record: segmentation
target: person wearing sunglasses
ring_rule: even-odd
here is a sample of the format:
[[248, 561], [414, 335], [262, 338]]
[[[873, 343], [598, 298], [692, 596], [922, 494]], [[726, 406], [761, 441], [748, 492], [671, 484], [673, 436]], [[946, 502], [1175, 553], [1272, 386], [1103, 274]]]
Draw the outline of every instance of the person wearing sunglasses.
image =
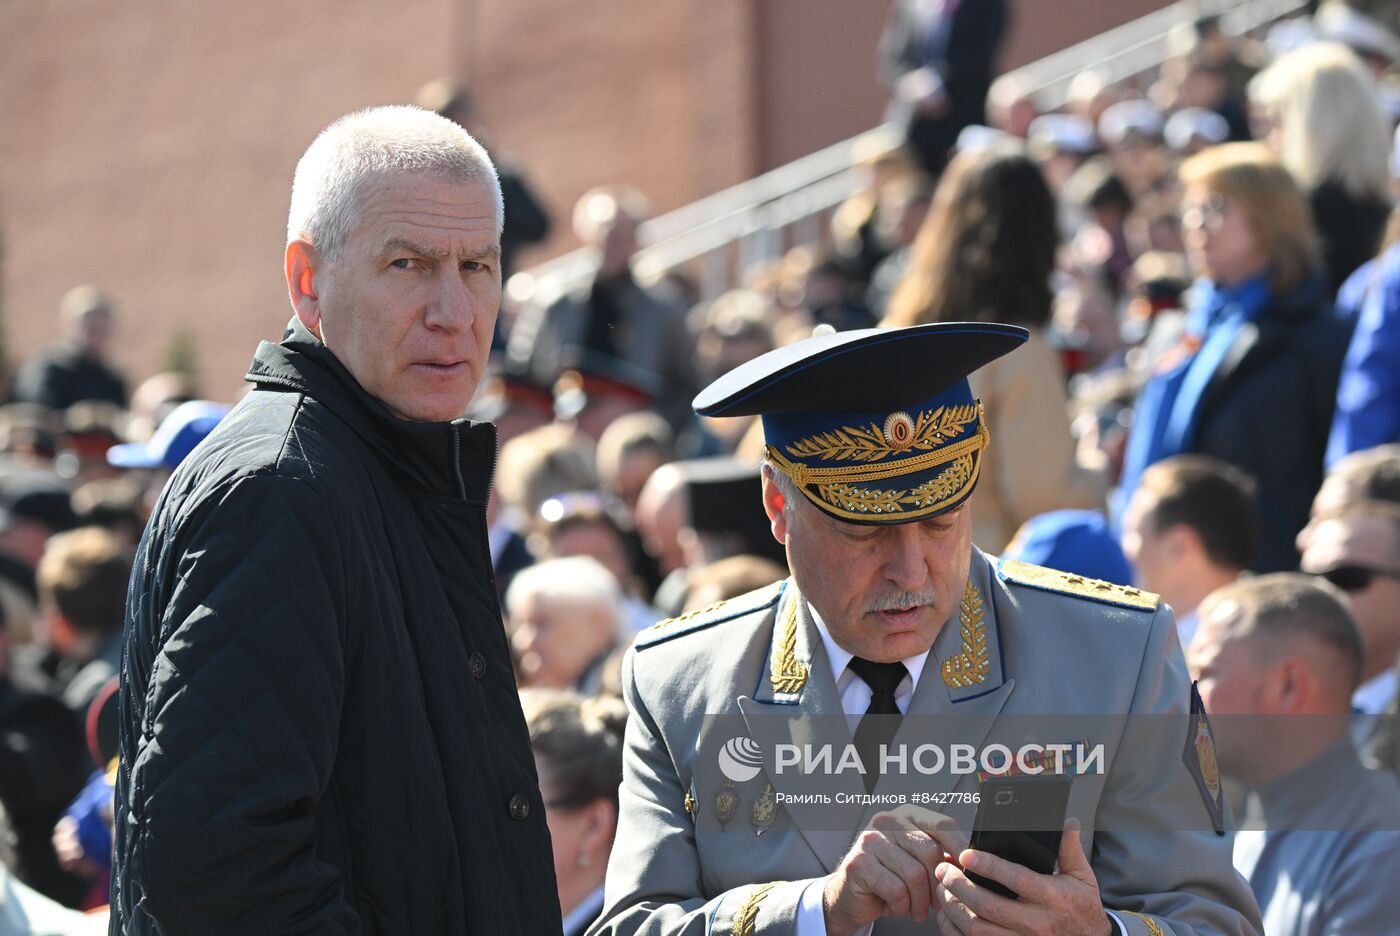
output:
[[1358, 738], [1365, 754], [1379, 720], [1373, 717], [1390, 710], [1396, 700], [1397, 679], [1395, 665], [1400, 649], [1400, 506], [1376, 501], [1361, 501], [1315, 523], [1300, 565], [1304, 571], [1325, 579], [1340, 590], [1360, 630], [1365, 653], [1363, 681], [1352, 697], [1353, 708], [1369, 723]]
[[1332, 568], [1318, 574], [1334, 586], [1346, 593], [1366, 591], [1377, 578], [1400, 579], [1400, 570], [1379, 569], [1365, 566], [1348, 564]]

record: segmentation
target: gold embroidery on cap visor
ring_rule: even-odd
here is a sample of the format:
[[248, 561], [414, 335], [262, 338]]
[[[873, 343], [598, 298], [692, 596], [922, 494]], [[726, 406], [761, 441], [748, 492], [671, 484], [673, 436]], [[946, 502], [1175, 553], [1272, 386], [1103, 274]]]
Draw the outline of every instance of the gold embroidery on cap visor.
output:
[[915, 420], [902, 411], [887, 416], [883, 429], [872, 422], [867, 428], [847, 427], [807, 437], [786, 446], [788, 453], [796, 458], [818, 458], [824, 461], [836, 460], [870, 462], [910, 450], [931, 451], [944, 444], [951, 438], [961, 434], [966, 425], [981, 415], [980, 403], [953, 406], [941, 406], [929, 412], [921, 412]]
[[[941, 408], [918, 416], [909, 450], [924, 450], [919, 454], [901, 457], [886, 442], [883, 430], [873, 425], [868, 431], [850, 427], [802, 439], [786, 447], [789, 458], [770, 444], [766, 450], [769, 463], [789, 477], [818, 508], [841, 519], [866, 520], [881, 518], [912, 520], [935, 514], [957, 503], [975, 484], [980, 472], [980, 454], [990, 439], [980, 405]], [[913, 487], [868, 486], [875, 482], [912, 476], [945, 465], [935, 476]], [[957, 442], [934, 447], [950, 434], [955, 434], [975, 418], [979, 421], [975, 433]], [[859, 464], [819, 466], [799, 457], [852, 460]]]

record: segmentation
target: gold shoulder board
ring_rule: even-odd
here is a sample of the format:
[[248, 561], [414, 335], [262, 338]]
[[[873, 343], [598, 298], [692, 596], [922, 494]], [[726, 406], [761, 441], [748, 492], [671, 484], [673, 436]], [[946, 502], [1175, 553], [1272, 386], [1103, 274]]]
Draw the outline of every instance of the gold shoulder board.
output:
[[1014, 560], [1003, 560], [998, 567], [998, 575], [1005, 581], [1043, 590], [1068, 594], [1112, 605], [1154, 612], [1160, 605], [1159, 595], [1138, 589]]
[[635, 639], [634, 646], [639, 650], [730, 620], [772, 607], [778, 600], [785, 582], [779, 582], [744, 595], [723, 601], [702, 609], [664, 620], [642, 631]]

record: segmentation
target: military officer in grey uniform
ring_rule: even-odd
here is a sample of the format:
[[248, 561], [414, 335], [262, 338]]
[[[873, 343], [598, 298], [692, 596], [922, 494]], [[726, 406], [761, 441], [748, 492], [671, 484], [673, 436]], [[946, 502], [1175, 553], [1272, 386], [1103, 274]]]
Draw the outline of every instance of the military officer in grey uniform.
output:
[[[772, 351], [730, 372], [695, 398], [702, 415], [761, 415], [767, 444], [762, 499], [775, 536], [785, 544], [792, 577], [772, 587], [654, 627], [640, 635], [624, 661], [623, 684], [629, 710], [618, 833], [608, 868], [604, 911], [589, 933], [673, 936], [782, 934], [1038, 933], [1140, 936], [1259, 932], [1258, 909], [1245, 883], [1232, 868], [1223, 802], [1203, 715], [1188, 715], [1193, 695], [1170, 611], [1146, 593], [1019, 563], [997, 563], [971, 545], [968, 505], [990, 434], [965, 377], [1026, 339], [1023, 329], [990, 324], [938, 324], [820, 336]], [[872, 804], [839, 830], [776, 819], [787, 780], [768, 762], [748, 786], [720, 785], [702, 736], [715, 718], [740, 719], [758, 736], [772, 715], [852, 717], [857, 748], [869, 721], [897, 720], [893, 744], [910, 741], [933, 717], [990, 731], [1010, 719], [1044, 712], [1180, 715], [1162, 758], [1117, 758], [1105, 783], [1075, 786], [1071, 823], [1059, 840], [1056, 873], [1042, 874], [984, 851], [969, 851], [961, 823], [919, 808], [876, 809], [893, 779], [864, 775]], [[963, 775], [933, 779], [931, 793], [975, 792], [979, 777]], [[1002, 884], [1020, 899], [1006, 898], [968, 878], [970, 872]]]

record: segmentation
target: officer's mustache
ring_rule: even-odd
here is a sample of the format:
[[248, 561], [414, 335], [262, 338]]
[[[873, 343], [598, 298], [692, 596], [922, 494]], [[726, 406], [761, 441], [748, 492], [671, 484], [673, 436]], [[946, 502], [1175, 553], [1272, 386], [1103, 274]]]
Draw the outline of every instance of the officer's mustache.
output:
[[888, 611], [904, 611], [919, 607], [936, 605], [936, 597], [932, 590], [925, 590], [916, 592], [906, 591], [892, 594], [878, 598], [867, 607], [867, 613], [872, 613]]

